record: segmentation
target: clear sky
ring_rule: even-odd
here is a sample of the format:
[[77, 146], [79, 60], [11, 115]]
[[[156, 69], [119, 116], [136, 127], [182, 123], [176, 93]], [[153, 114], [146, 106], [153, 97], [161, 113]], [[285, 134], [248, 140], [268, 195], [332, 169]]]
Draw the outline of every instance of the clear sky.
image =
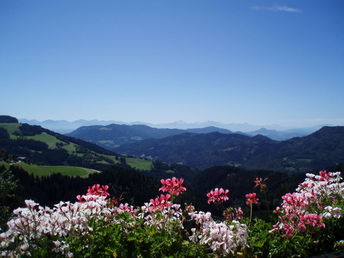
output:
[[229, 123], [244, 122], [255, 124], [307, 125], [323, 123], [344, 124], [344, 0], [297, 0], [293, 1], [253, 0], [58, 0], [47, 1], [23, 0], [0, 0], [0, 114], [7, 114], [22, 118], [43, 120], [48, 119], [99, 119], [125, 121], [141, 121], [159, 123], [181, 120], [190, 122], [210, 120]]

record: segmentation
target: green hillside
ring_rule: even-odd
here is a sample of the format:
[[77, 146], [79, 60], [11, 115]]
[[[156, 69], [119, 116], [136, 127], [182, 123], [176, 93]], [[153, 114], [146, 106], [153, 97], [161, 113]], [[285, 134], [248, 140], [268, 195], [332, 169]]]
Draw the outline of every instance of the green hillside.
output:
[[11, 139], [16, 139], [17, 137], [16, 133], [20, 132], [19, 131], [19, 124], [17, 123], [0, 123], [0, 127], [6, 129], [8, 133], [9, 134]]
[[[41, 177], [44, 176], [49, 176], [53, 174], [57, 174], [58, 173], [65, 176], [80, 177], [86, 178], [87, 177], [92, 173], [97, 173], [98, 171], [96, 170], [87, 168], [71, 166], [46, 166], [29, 164], [22, 162], [18, 162], [14, 164], [11, 165], [16, 166], [22, 168], [30, 174]], [[6, 162], [0, 161], [0, 165], [4, 165], [4, 166], [9, 168], [10, 164]]]
[[[39, 126], [35, 126], [17, 123], [15, 118], [6, 117], [6, 121], [0, 121], [0, 148], [10, 155], [15, 161], [15, 157], [22, 157], [22, 161], [27, 161], [39, 165], [38, 171], [43, 166], [54, 166], [53, 174], [56, 170], [56, 166], [61, 166], [57, 171], [63, 174], [85, 176], [90, 172], [74, 168], [72, 173], [66, 171], [71, 167], [91, 168], [98, 170], [104, 169], [105, 167], [117, 164], [127, 165], [140, 170], [152, 170], [152, 163], [151, 161], [118, 155], [110, 151], [96, 145], [81, 140], [66, 136], [50, 131]], [[44, 170], [40, 175], [45, 175], [47, 170]], [[28, 168], [29, 172], [32, 171], [30, 166]], [[62, 169], [67, 166], [66, 170]]]

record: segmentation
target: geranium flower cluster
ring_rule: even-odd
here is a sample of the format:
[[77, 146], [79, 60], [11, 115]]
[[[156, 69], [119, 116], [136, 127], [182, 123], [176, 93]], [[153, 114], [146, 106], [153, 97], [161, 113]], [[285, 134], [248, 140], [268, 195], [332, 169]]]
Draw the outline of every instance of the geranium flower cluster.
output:
[[120, 213], [124, 212], [128, 212], [128, 213], [133, 215], [137, 213], [137, 209], [134, 208], [134, 206], [130, 205], [127, 203], [123, 204], [122, 202], [117, 209], [117, 212]]
[[172, 206], [172, 202], [169, 201], [171, 195], [167, 194], [165, 195], [161, 194], [161, 195], [155, 198], [156, 199], [151, 199], [150, 202], [149, 209], [154, 212], [157, 211], [162, 211], [164, 207], [170, 208], [168, 207]]
[[217, 189], [219, 188], [214, 188], [216, 189], [212, 190], [208, 193], [207, 194], [208, 200], [208, 204], [213, 203], [211, 202], [218, 203], [224, 202], [228, 200], [229, 200], [228, 193], [229, 195], [229, 191], [228, 189], [224, 190], [223, 188]]
[[145, 203], [141, 208], [140, 212], [134, 217], [137, 219], [144, 219], [144, 225], [149, 226], [155, 226], [161, 230], [167, 230], [172, 228], [176, 223], [180, 229], [183, 228], [182, 219], [182, 212], [180, 204], [172, 204], [168, 206], [164, 206], [164, 207], [158, 210], [152, 209], [153, 203]]
[[246, 199], [246, 205], [250, 206], [250, 205], [254, 204], [258, 204], [259, 200], [260, 199], [256, 197], [256, 193], [250, 193], [245, 195]]
[[254, 188], [255, 188], [259, 187], [261, 191], [266, 191], [267, 189], [267, 184], [265, 183], [263, 183], [269, 179], [267, 178], [260, 178], [256, 177], [254, 181], [253, 181], [255, 185], [254, 184]]
[[172, 177], [165, 180], [166, 179], [161, 179], [160, 181], [162, 184], [163, 186], [158, 190], [161, 191], [166, 192], [173, 196], [179, 196], [182, 192], [186, 191], [186, 188], [183, 186], [182, 185], [184, 181], [184, 179], [183, 178], [177, 179], [176, 177]]
[[248, 239], [247, 226], [244, 224], [242, 224], [238, 221], [234, 220], [229, 224], [222, 222], [215, 222], [212, 218], [210, 212], [192, 212], [188, 213], [198, 226], [198, 228], [192, 228], [191, 230], [193, 234], [188, 238], [192, 241], [197, 242], [202, 244], [207, 245], [211, 248], [213, 252], [228, 254], [235, 254], [241, 250], [247, 247], [247, 237]]
[[[86, 234], [91, 230], [88, 226], [87, 223], [90, 218], [94, 216], [107, 216], [111, 214], [112, 210], [107, 208], [106, 203], [105, 196], [91, 195], [84, 196], [85, 201], [73, 203], [67, 202], [61, 202], [55, 205], [52, 209], [48, 207], [43, 207], [31, 200], [25, 200], [26, 208], [19, 208], [13, 211], [14, 216], [7, 224], [9, 229], [5, 232], [0, 234], [0, 238], [2, 247], [5, 248], [10, 246], [14, 243], [20, 243], [16, 249], [9, 251], [4, 251], [5, 256], [13, 256], [30, 255], [28, 249], [30, 242], [43, 236], [60, 237], [64, 237], [73, 234]], [[65, 254], [66, 250], [65, 245], [61, 245], [61, 252]]]
[[[107, 190], [108, 190], [109, 186], [107, 185], [100, 186], [99, 184], [96, 184], [91, 187], [88, 187], [88, 190], [86, 194], [88, 196], [92, 195], [99, 196], [103, 196], [108, 197], [110, 195]], [[85, 200], [84, 195], [77, 195], [76, 199], [80, 202], [86, 201]]]
[[304, 182], [299, 185], [294, 193], [288, 193], [282, 197], [283, 201], [280, 207], [277, 207], [274, 212], [278, 215], [279, 220], [278, 222], [271, 231], [280, 231], [287, 237], [292, 237], [296, 234], [307, 231], [308, 229], [325, 227], [327, 222], [323, 219], [338, 218], [342, 217], [342, 210], [340, 206], [343, 206], [344, 202], [344, 183], [340, 174], [340, 172], [332, 172], [320, 171], [319, 175], [310, 174], [306, 174], [306, 178]]

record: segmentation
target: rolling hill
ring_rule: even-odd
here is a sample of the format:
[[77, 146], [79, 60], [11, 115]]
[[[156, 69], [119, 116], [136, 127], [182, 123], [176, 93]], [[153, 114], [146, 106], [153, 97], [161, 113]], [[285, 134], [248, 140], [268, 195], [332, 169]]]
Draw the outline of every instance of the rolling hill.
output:
[[138, 142], [147, 139], [159, 139], [174, 135], [185, 133], [201, 133], [220, 132], [224, 134], [228, 134], [232, 132], [225, 129], [214, 127], [196, 128], [184, 130], [180, 129], [160, 129], [151, 127], [144, 125], [128, 125], [110, 124], [112, 125], [102, 126], [97, 125], [95, 126], [84, 126], [79, 128], [71, 133], [67, 134], [69, 136], [81, 139], [98, 145], [110, 150], [113, 150], [120, 145]]
[[145, 170], [150, 170], [152, 166], [152, 162], [148, 160], [139, 159], [121, 156], [94, 144], [78, 139], [56, 133], [42, 127], [25, 124], [20, 124], [16, 118], [5, 116], [0, 116], [0, 154], [10, 156], [14, 159], [19, 159], [28, 163], [33, 163], [37, 165], [56, 166], [74, 166], [86, 168], [101, 169], [115, 164], [128, 165], [134, 168]]
[[302, 137], [298, 137], [285, 141], [275, 141], [261, 135], [251, 137], [239, 134], [222, 134], [218, 133], [200, 134], [186, 134], [176, 135], [160, 139], [155, 139], [145, 140], [132, 144], [126, 144], [115, 149], [118, 153], [134, 155], [153, 159], [157, 159], [166, 162], [178, 163], [202, 169], [213, 166], [220, 165], [229, 165], [240, 166], [250, 169], [269, 169], [287, 172], [308, 172], [309, 170], [326, 168], [344, 162], [344, 127], [339, 126], [337, 127], [324, 127], [310, 135]]

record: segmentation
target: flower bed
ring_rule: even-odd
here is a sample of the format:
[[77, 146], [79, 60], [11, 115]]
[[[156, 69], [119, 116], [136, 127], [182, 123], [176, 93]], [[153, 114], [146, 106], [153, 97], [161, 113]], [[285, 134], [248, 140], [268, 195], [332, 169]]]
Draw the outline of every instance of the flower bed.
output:
[[[84, 257], [88, 256], [129, 257], [160, 257], [167, 256], [190, 257], [235, 257], [240, 256], [253, 257], [282, 257], [305, 256], [326, 251], [341, 250], [344, 246], [343, 230], [344, 185], [340, 172], [331, 172], [321, 171], [318, 175], [308, 174], [304, 182], [300, 184], [294, 193], [288, 193], [283, 196], [281, 205], [274, 210], [278, 220], [273, 226], [265, 221], [253, 218], [253, 206], [259, 203], [258, 193], [247, 193], [245, 197], [250, 210], [249, 216], [245, 217], [241, 207], [229, 207], [224, 210], [222, 220], [215, 220], [210, 212], [198, 211], [191, 205], [180, 205], [174, 201], [187, 189], [182, 185], [184, 180], [175, 178], [161, 180], [162, 186], [159, 190], [165, 193], [152, 199], [140, 207], [134, 207], [126, 203], [119, 203], [119, 199], [109, 197], [108, 186], [95, 185], [88, 188], [86, 195], [77, 195], [77, 202], [60, 202], [52, 208], [43, 207], [31, 200], [25, 200], [26, 207], [13, 210], [13, 216], [7, 224], [8, 230], [0, 234], [1, 246], [1, 255], [10, 257], [25, 256], [42, 257], [49, 256]], [[229, 189], [215, 188], [207, 194], [209, 205], [224, 204], [229, 198]], [[259, 187], [261, 193], [267, 191], [267, 179], [255, 178], [255, 188]]]

